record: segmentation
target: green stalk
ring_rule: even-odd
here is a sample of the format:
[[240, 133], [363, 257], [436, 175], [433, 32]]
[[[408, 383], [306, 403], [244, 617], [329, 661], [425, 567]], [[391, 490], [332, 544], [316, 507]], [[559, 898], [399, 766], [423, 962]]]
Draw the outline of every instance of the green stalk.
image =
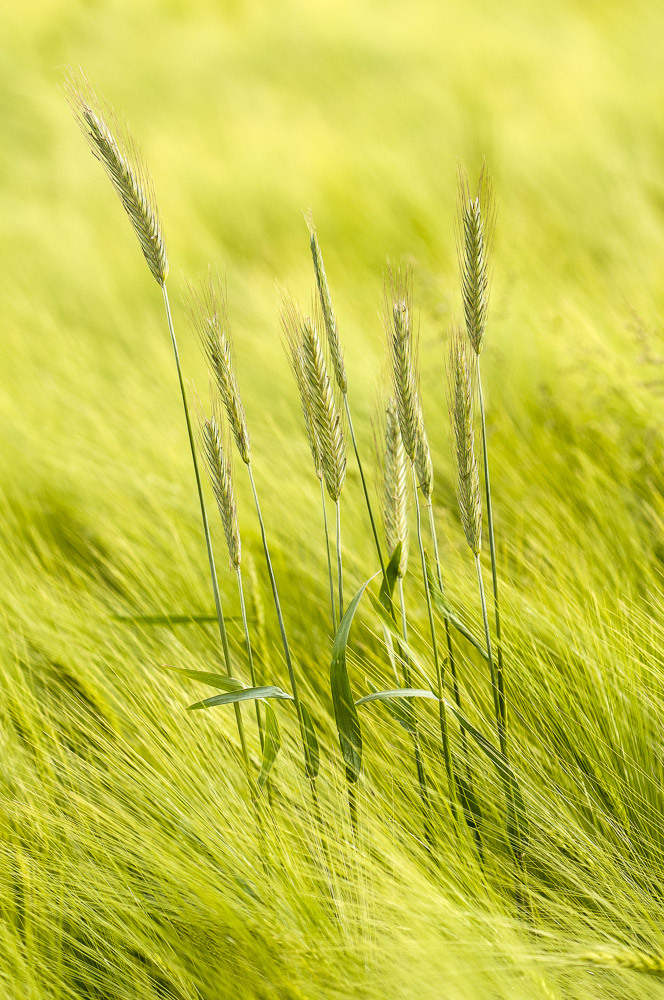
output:
[[496, 674], [492, 650], [490, 631], [481, 566], [480, 553], [475, 554], [475, 560], [478, 583], [485, 634], [485, 639], [490, 670], [494, 708], [501, 752], [507, 761], [507, 748], [506, 735], [502, 720]]
[[[251, 681], [253, 687], [257, 687], [257, 681], [252, 648], [249, 633], [241, 569], [239, 565], [236, 571], [241, 614]], [[264, 748], [264, 734], [259, 700], [255, 699], [254, 703], [261, 751], [262, 752]]]
[[496, 634], [496, 643], [497, 663], [496, 668], [498, 695], [503, 729], [507, 732], [507, 711], [504, 687], [504, 681], [498, 589], [495, 543], [490, 482], [488, 452], [484, 404], [480, 371], [480, 362], [478, 354], [477, 359], [477, 375], [478, 395], [481, 419], [482, 444], [487, 518], [491, 564]]
[[320, 815], [315, 779], [312, 775], [312, 768], [306, 736], [297, 682], [285, 628], [279, 597], [268, 545], [264, 523], [254, 480], [251, 462], [247, 462], [247, 468], [260, 529], [266, 563], [268, 571], [280, 632], [294, 703], [298, 719], [306, 773], [310, 781], [316, 812]]
[[386, 578], [384, 561], [377, 530], [372, 510], [369, 494], [357, 445], [347, 392], [343, 392], [343, 398], [351, 440], [360, 475], [362, 485], [375, 545], [380, 565], [383, 581]]
[[[435, 849], [435, 839], [430, 822], [430, 804], [418, 733], [413, 705], [413, 731], [412, 736], [415, 762], [420, 792], [424, 822], [425, 837], [431, 848]], [[401, 615], [401, 626], [404, 643], [408, 644], [408, 629], [403, 584], [403, 580], [400, 575], [397, 580]], [[399, 649], [400, 655], [402, 661], [403, 681], [406, 688], [412, 687], [409, 658], [405, 650]]]
[[341, 525], [340, 502], [338, 498], [335, 504], [336, 512], [336, 539], [337, 561], [338, 590], [339, 612], [339, 622], [343, 616], [343, 576], [342, 563], [341, 540]]
[[[461, 708], [460, 694], [450, 628], [449, 618], [445, 614], [444, 621], [449, 664], [452, 677], [454, 694], [457, 707]], [[433, 506], [430, 498], [427, 503], [430, 530], [434, 552], [438, 585], [442, 596], [444, 593], [443, 578], [433, 511]], [[465, 732], [462, 731], [462, 737], [465, 745]]]
[[423, 580], [426, 599], [437, 684], [439, 703], [439, 718], [443, 753], [449, 788], [450, 804], [453, 816], [457, 819], [454, 791], [454, 780], [445, 706], [443, 701], [444, 687], [444, 679], [439, 656], [435, 625], [430, 591], [426, 568], [426, 561], [422, 537], [421, 514], [416, 473], [414, 463], [411, 463], [414, 493], [416, 501], [416, 516], [417, 534]]
[[[227, 675], [232, 675], [229, 645], [219, 590], [208, 520], [199, 470], [189, 410], [181, 367], [178, 347], [173, 325], [168, 294], [164, 283], [162, 289], [167, 320], [173, 348], [178, 378], [182, 399], [196, 482], [207, 552], [216, 612]], [[254, 787], [241, 712], [239, 704], [235, 704], [234, 709], [244, 765], [247, 774], [252, 800], [255, 796]]]
[[336, 633], [338, 622], [337, 623], [334, 591], [334, 587], [332, 571], [331, 554], [327, 516], [324, 481], [322, 477], [320, 480], [321, 492], [321, 498], [327, 558], [329, 587], [330, 593], [330, 603], [332, 619], [333, 635], [337, 634]]

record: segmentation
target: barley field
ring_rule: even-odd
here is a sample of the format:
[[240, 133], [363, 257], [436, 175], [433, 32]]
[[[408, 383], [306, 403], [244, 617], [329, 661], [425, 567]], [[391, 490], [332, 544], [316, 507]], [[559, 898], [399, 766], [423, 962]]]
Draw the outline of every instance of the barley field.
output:
[[664, 995], [664, 331], [664, 68], [664, 8], [655, 0], [461, 2], [192, 0], [26, 0], [0, 10], [0, 264], [2, 363], [0, 386], [0, 995], [11, 1000], [435, 1000], [648, 1000]]

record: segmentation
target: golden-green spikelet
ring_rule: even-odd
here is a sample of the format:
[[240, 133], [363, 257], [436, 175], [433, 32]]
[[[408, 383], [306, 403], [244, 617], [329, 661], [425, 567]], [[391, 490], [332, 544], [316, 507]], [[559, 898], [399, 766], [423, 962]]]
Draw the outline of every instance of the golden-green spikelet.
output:
[[219, 277], [213, 277], [211, 272], [199, 291], [189, 288], [189, 311], [211, 370], [212, 375], [223, 404], [234, 439], [243, 462], [249, 464], [251, 460], [250, 442], [244, 409], [235, 375], [231, 342], [230, 327], [225, 295]]
[[[346, 467], [345, 445], [342, 424], [316, 323], [310, 317], [305, 317], [302, 322], [301, 335], [301, 353], [305, 376], [308, 386], [308, 393], [315, 432], [319, 444], [325, 485], [329, 496], [335, 502], [340, 499], [345, 479]], [[318, 309], [314, 314], [320, 323], [320, 313]]]
[[655, 975], [664, 975], [664, 957], [649, 954], [634, 950], [623, 950], [616, 952], [599, 951], [586, 953], [580, 956], [580, 961], [586, 963], [607, 968], [616, 968], [629, 969]]
[[475, 555], [479, 553], [481, 546], [482, 513], [479, 474], [475, 453], [473, 414], [474, 390], [473, 370], [467, 342], [458, 328], [451, 332], [448, 368], [448, 403], [452, 427], [453, 449], [457, 472], [457, 494], [463, 528], [468, 544]]
[[463, 306], [467, 333], [474, 351], [478, 356], [482, 349], [486, 328], [489, 300], [490, 256], [495, 220], [495, 203], [491, 178], [485, 162], [481, 171], [476, 195], [471, 197], [467, 176], [463, 168], [459, 166], [458, 183], [457, 249], [461, 279]]
[[304, 214], [310, 237], [310, 245], [319, 297], [327, 338], [328, 346], [337, 384], [342, 395], [347, 392], [347, 378], [344, 360], [339, 339], [336, 319], [333, 308], [323, 260], [311, 211]]
[[408, 524], [408, 477], [407, 458], [401, 436], [395, 399], [389, 398], [386, 409], [383, 484], [383, 518], [388, 551], [390, 556], [401, 542], [401, 556], [398, 569], [398, 576], [403, 578], [407, 572], [409, 535]]
[[241, 544], [233, 484], [231, 445], [229, 436], [224, 434], [221, 414], [218, 402], [213, 399], [211, 417], [206, 417], [202, 412], [199, 417], [200, 433], [208, 474], [221, 519], [227, 544], [231, 568], [238, 571], [241, 561]]
[[95, 157], [100, 161], [120, 198], [138, 238], [146, 261], [155, 280], [163, 287], [168, 274], [168, 261], [152, 181], [135, 140], [126, 125], [119, 122], [111, 105], [95, 92], [83, 74], [69, 71], [65, 83], [66, 93], [75, 118]]
[[306, 373], [303, 350], [304, 319], [292, 299], [285, 297], [282, 304], [281, 317], [287, 355], [297, 386], [309, 445], [316, 474], [319, 479], [323, 479], [323, 457], [311, 397], [311, 385]]

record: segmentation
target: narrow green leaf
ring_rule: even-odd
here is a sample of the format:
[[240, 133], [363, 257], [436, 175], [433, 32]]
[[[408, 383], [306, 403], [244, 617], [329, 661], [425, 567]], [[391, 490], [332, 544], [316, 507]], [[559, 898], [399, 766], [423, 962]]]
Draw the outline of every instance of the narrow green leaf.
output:
[[[127, 624], [154, 626], [168, 626], [182, 624], [197, 624], [218, 623], [217, 615], [177, 614], [165, 614], [163, 615], [113, 615], [111, 620]], [[225, 622], [242, 621], [238, 616], [225, 616]]]
[[393, 592], [396, 584], [401, 557], [402, 543], [400, 540], [391, 556], [382, 581], [379, 593], [379, 599], [381, 604], [392, 620], [394, 617]]
[[181, 668], [165, 664], [161, 664], [162, 668], [171, 671], [176, 672], [184, 676], [201, 682], [228, 692], [240, 690], [246, 686], [241, 681], [233, 677], [224, 674]]
[[415, 667], [422, 676], [426, 677], [426, 673], [417, 654], [408, 643], [403, 640], [399, 628], [386, 612], [382, 604], [371, 591], [368, 591], [369, 600], [375, 612], [384, 626], [397, 641], [403, 654], [407, 656], [412, 666]]
[[506, 823], [508, 839], [512, 850], [517, 857], [521, 857], [527, 848], [529, 840], [529, 826], [522, 792], [515, 774], [509, 763], [498, 749], [478, 730], [468, 721], [455, 705], [444, 698], [446, 707], [454, 716], [462, 727], [475, 741], [496, 768], [505, 785], [507, 804], [507, 819]]
[[424, 698], [429, 700], [438, 701], [437, 697], [431, 690], [427, 689], [402, 688], [383, 691], [379, 691], [373, 692], [361, 698], [354, 703], [358, 706], [374, 701], [388, 701], [392, 699], [413, 698]]
[[271, 698], [293, 700], [292, 695], [275, 686], [263, 686], [265, 687], [244, 688], [240, 690], [213, 696], [187, 707], [189, 711], [203, 709], [250, 700]]
[[[385, 703], [387, 709], [399, 725], [409, 733], [413, 733], [415, 729], [412, 710], [406, 701], [397, 698], [388, 700]], [[373, 694], [379, 690], [371, 680], [367, 679], [367, 683]]]
[[346, 765], [347, 780], [351, 783], [357, 782], [360, 774], [362, 762], [362, 739], [359, 719], [352, 695], [346, 661], [346, 651], [352, 622], [362, 597], [373, 576], [362, 585], [348, 606], [339, 626], [333, 643], [330, 673], [330, 681], [333, 704], [342, 755]]
[[320, 763], [320, 754], [318, 741], [310, 714], [304, 703], [300, 702], [300, 706], [302, 717], [306, 742], [308, 751], [307, 776], [314, 781], [318, 776]]
[[281, 737], [280, 730], [276, 714], [267, 700], [264, 707], [265, 715], [264, 742], [262, 765], [257, 779], [259, 788], [263, 788], [266, 782], [281, 747]]
[[481, 654], [484, 659], [488, 661], [488, 653], [480, 641], [474, 637], [470, 631], [454, 612], [440, 589], [436, 575], [433, 570], [429, 556], [425, 553], [426, 570], [430, 593], [434, 606], [442, 617], [448, 619], [455, 629]]

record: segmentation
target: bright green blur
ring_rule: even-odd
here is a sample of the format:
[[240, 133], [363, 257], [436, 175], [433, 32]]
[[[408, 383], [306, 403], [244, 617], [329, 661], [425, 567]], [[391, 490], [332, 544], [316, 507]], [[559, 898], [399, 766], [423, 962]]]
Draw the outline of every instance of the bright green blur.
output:
[[[0, 18], [0, 996], [25, 1000], [226, 1000], [354, 998], [365, 1000], [581, 1000], [664, 996], [657, 979], [637, 972], [592, 970], [576, 962], [582, 952], [636, 949], [664, 957], [663, 723], [664, 312], [664, 9], [657, 0], [459, 2], [191, 0], [6, 0]], [[427, 864], [409, 741], [381, 704], [362, 706], [366, 770], [359, 797], [361, 843], [353, 846], [328, 686], [330, 639], [320, 501], [278, 325], [279, 282], [307, 304], [314, 285], [303, 209], [314, 209], [349, 371], [349, 395], [368, 470], [372, 469], [371, 415], [385, 380], [380, 310], [384, 261], [413, 254], [420, 322], [423, 395], [436, 472], [436, 513], [449, 598], [481, 635], [472, 557], [463, 539], [454, 497], [444, 380], [446, 330], [461, 315], [454, 240], [457, 156], [475, 178], [485, 154], [493, 171], [499, 208], [490, 320], [483, 357], [513, 755], [533, 829], [527, 860], [533, 910], [516, 909], [504, 836], [501, 786], [487, 761], [474, 754], [489, 857], [484, 876], [468, 839], [438, 814], [439, 865]], [[112, 187], [80, 137], [60, 90], [66, 64], [81, 67], [131, 123], [153, 174], [171, 266], [169, 288], [185, 371], [206, 391], [203, 363], [180, 301], [185, 282], [212, 263], [226, 279], [256, 474], [299, 676], [325, 748], [319, 787], [333, 854], [336, 913], [331, 909], [289, 705], [275, 704], [286, 743], [274, 770], [275, 829], [260, 846], [245, 788], [232, 709], [186, 714], [185, 706], [212, 692], [158, 667], [220, 668], [214, 627], [137, 628], [112, 621], [113, 614], [205, 613], [213, 609], [191, 464], [161, 296]], [[235, 461], [245, 565], [256, 562], [270, 643], [257, 668], [263, 683], [287, 684], [244, 467]], [[377, 567], [355, 464], [350, 455], [343, 518], [346, 601]], [[353, 628], [351, 680], [356, 697], [393, 681], [368, 603]], [[485, 667], [458, 644], [465, 709], [490, 737], [492, 713]], [[426, 660], [426, 623], [413, 538], [407, 590], [414, 644]], [[240, 614], [234, 576], [228, 569], [220, 523], [212, 520], [226, 613]], [[430, 774], [441, 779], [435, 708], [420, 705]], [[240, 625], [230, 622], [237, 675], [247, 678]], [[242, 710], [257, 768], [258, 746], [251, 707]], [[460, 734], [451, 724], [454, 757], [461, 760]], [[257, 609], [250, 600], [253, 635], [258, 644]]]

